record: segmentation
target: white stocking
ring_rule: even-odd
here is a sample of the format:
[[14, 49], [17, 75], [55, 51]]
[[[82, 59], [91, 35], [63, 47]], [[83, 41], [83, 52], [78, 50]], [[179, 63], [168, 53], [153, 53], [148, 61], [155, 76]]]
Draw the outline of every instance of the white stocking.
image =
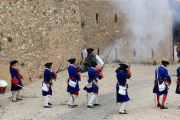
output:
[[92, 106], [94, 101], [95, 100], [97, 95], [95, 94], [94, 93], [91, 97], [89, 102], [88, 105]]
[[123, 113], [124, 112], [124, 108], [126, 104], [126, 102], [123, 102], [121, 106], [121, 112]]
[[47, 95], [46, 98], [44, 106], [48, 106], [49, 101], [51, 97], [51, 95]]

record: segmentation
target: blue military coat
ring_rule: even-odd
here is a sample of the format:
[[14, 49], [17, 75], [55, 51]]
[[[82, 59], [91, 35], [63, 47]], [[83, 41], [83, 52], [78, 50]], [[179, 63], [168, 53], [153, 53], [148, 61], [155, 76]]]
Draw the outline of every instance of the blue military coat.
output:
[[[95, 70], [95, 68], [90, 67], [88, 71], [88, 76], [89, 78], [88, 83], [90, 83], [94, 80], [98, 80], [96, 78], [97, 76], [100, 80], [101, 78], [101, 77]], [[87, 88], [85, 85], [84, 90], [85, 90], [89, 93], [94, 92], [94, 93], [98, 93], [98, 88], [99, 90], [98, 86], [97, 86], [93, 83], [91, 88]]]
[[70, 79], [74, 82], [76, 82], [76, 84], [75, 88], [70, 86], [68, 83], [67, 89], [67, 92], [76, 92], [80, 90], [79, 87], [79, 85], [77, 79], [81, 78], [80, 77], [79, 74], [78, 74], [76, 69], [74, 65], [72, 63], [68, 68], [69, 77], [68, 82], [69, 83]]
[[180, 85], [180, 81], [179, 83], [180, 79], [180, 67], [178, 67], [177, 72], [177, 78], [178, 76], [177, 81], [177, 85], [175, 93], [180, 94], [180, 87], [179, 89]]
[[171, 79], [169, 75], [168, 74], [168, 70], [163, 66], [158, 67], [155, 71], [155, 76], [156, 80], [154, 81], [155, 85], [153, 91], [153, 93], [157, 93], [157, 95], [167, 94], [168, 93], [167, 86], [167, 84], [165, 90], [161, 92], [159, 91], [158, 84], [162, 84], [164, 82], [162, 81], [157, 81], [157, 78], [159, 80], [163, 80], [167, 79], [168, 82], [171, 83]]
[[[49, 83], [50, 83], [52, 79], [55, 75], [56, 74], [49, 69], [47, 67], [44, 72], [44, 81], [42, 82]], [[42, 95], [44, 96], [48, 95], [52, 95], [52, 90], [51, 85], [48, 92], [42, 91]]]
[[119, 89], [119, 85], [124, 85], [122, 86], [126, 85], [126, 79], [129, 79], [131, 76], [129, 74], [125, 73], [124, 72], [120, 70], [121, 71], [118, 71], [116, 75], [117, 79], [116, 91], [117, 99], [116, 101], [119, 102], [125, 102], [130, 100], [130, 99], [127, 92], [126, 91], [126, 95], [125, 96], [121, 95], [118, 93]]
[[[21, 81], [22, 75], [20, 74], [18, 69], [13, 67], [11, 67], [10, 70], [11, 78], [13, 79], [17, 79], [18, 80], [18, 84], [22, 86], [23, 86]], [[11, 91], [16, 91], [22, 89], [21, 87], [14, 85], [11, 81]]]

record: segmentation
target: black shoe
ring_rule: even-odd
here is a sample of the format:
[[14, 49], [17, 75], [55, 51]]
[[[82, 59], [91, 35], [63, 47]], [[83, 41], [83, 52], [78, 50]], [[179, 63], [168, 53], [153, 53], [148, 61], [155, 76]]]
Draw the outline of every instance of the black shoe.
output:
[[71, 105], [71, 108], [75, 108], [76, 106], [75, 105]]
[[119, 114], [127, 114], [127, 112], [125, 111], [123, 112], [119, 112]]
[[95, 104], [92, 106], [100, 106], [100, 104]]
[[168, 109], [168, 107], [165, 107], [164, 105], [159, 108], [161, 109]]
[[51, 108], [51, 106], [44, 106], [44, 108]]
[[24, 100], [21, 98], [17, 98], [17, 100]]
[[[76, 107], [79, 105], [74, 105]], [[69, 103], [68, 106], [71, 106]]]
[[157, 104], [157, 107], [161, 107], [161, 105], [159, 104]]
[[48, 103], [48, 105], [53, 105], [50, 103]]
[[19, 102], [16, 100], [12, 100], [12, 102]]
[[95, 108], [93, 106], [87, 105], [87, 108]]

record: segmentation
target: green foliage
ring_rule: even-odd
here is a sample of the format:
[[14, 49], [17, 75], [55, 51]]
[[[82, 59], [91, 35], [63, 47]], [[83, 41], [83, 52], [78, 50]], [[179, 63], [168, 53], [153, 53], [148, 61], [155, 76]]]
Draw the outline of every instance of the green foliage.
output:
[[153, 61], [152, 65], [155, 65], [153, 66], [157, 65], [157, 62], [156, 61]]
[[41, 76], [40, 74], [39, 79], [43, 78], [42, 74]]
[[7, 38], [8, 42], [12, 42], [13, 39], [10, 37]]
[[115, 63], [119, 63], [120, 64], [124, 62], [118, 59], [115, 60], [111, 62]]
[[85, 22], [86, 21], [81, 21], [81, 25], [84, 30]]
[[76, 13], [75, 9], [74, 11], [73, 9], [74, 13]]
[[155, 61], [151, 62], [140, 62], [140, 64], [146, 65], [150, 65], [148, 66], [153, 65], [157, 65], [157, 62]]
[[58, 12], [55, 8], [54, 12], [57, 13]]
[[22, 62], [21, 65], [22, 67], [25, 66], [24, 62]]

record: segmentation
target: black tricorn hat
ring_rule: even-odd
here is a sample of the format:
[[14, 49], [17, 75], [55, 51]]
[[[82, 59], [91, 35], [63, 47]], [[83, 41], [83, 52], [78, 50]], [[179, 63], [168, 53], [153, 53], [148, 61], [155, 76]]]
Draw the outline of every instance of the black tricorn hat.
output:
[[75, 62], [77, 60], [74, 58], [72, 58], [67, 61], [71, 63], [71, 64]]
[[97, 66], [97, 62], [92, 61], [90, 62], [92, 67], [96, 67]]
[[50, 66], [54, 63], [51, 62], [50, 63], [46, 63], [44, 66], [48, 67], [46, 68], [52, 67]]
[[128, 65], [124, 64], [119, 64], [122, 69], [124, 69], [128, 68]]
[[89, 55], [91, 53], [95, 50], [92, 48], [88, 48], [87, 51]]
[[168, 61], [160, 61], [163, 63], [161, 64], [165, 66], [169, 65], [169, 62]]
[[10, 62], [10, 66], [11, 66], [17, 63], [19, 61], [15, 60]]

